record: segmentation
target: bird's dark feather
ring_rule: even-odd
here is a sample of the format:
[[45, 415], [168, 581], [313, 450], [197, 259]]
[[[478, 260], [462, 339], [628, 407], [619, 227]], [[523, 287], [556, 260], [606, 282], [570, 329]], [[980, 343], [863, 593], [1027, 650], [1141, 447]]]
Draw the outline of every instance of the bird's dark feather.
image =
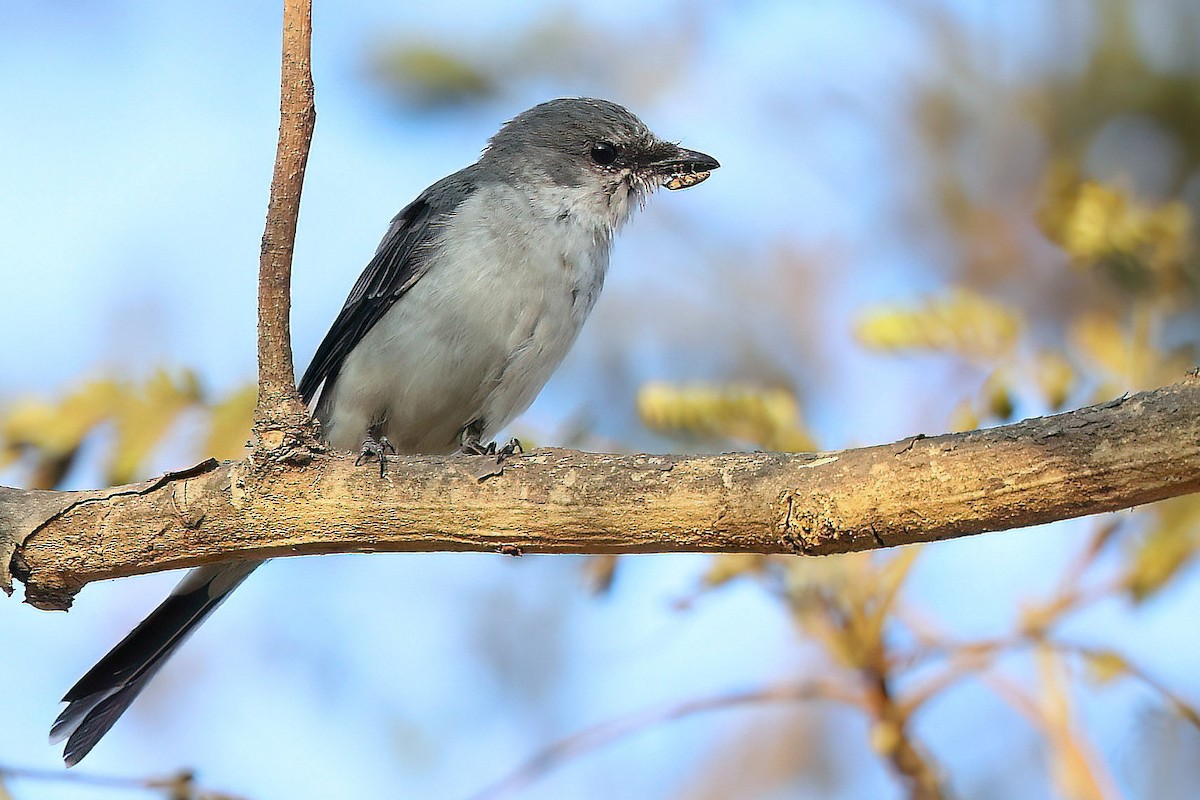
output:
[[[240, 562], [238, 567], [221, 566], [205, 568], [205, 572], [195, 574], [211, 576], [206, 580], [193, 579], [197, 585], [188, 591], [173, 593], [75, 684], [62, 699], [69, 704], [56, 720], [51, 730], [51, 742], [69, 736], [65, 756], [68, 766], [81, 760], [111, 727], [167, 659], [256, 566], [258, 562]], [[217, 588], [211, 581], [215, 576], [223, 584]], [[236, 575], [229, 584], [231, 570]]]
[[458, 201], [472, 193], [476, 184], [472, 173], [479, 168], [473, 165], [432, 185], [396, 215], [375, 254], [353, 287], [343, 307], [317, 350], [298, 387], [303, 400], [309, 404], [319, 389], [328, 397], [345, 359], [367, 333], [384, 315], [427, 271], [429, 264], [429, 247], [436, 226], [444, 222], [454, 212]]

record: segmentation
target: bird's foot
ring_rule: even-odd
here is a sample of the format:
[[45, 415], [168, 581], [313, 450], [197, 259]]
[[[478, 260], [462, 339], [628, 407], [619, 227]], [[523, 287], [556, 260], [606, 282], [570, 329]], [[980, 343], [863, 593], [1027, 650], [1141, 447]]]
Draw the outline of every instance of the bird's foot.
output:
[[497, 448], [494, 441], [490, 445], [492, 452], [496, 457], [498, 463], [513, 455], [524, 453], [523, 446], [519, 439], [512, 437], [504, 445]]
[[465, 428], [462, 434], [461, 443], [458, 453], [464, 455], [475, 455], [488, 456], [494, 459], [491, 463], [473, 473], [477, 480], [482, 481], [489, 477], [500, 474], [503, 470], [503, 463], [508, 457], [524, 451], [519, 439], [513, 438], [502, 446], [497, 446], [496, 442], [491, 442], [484, 446], [480, 440], [480, 434], [477, 426], [472, 425]]
[[516, 438], [512, 438], [502, 446], [493, 441], [484, 446], [480, 441], [478, 434], [467, 432], [463, 437], [459, 452], [460, 454], [471, 455], [494, 456], [498, 464], [510, 456], [524, 452], [521, 442]]
[[376, 438], [374, 434], [369, 432], [362, 445], [359, 455], [356, 459], [355, 464], [357, 466], [368, 462], [373, 458], [378, 459], [380, 478], [384, 477], [386, 468], [386, 453], [396, 454], [397, 450], [384, 435]]

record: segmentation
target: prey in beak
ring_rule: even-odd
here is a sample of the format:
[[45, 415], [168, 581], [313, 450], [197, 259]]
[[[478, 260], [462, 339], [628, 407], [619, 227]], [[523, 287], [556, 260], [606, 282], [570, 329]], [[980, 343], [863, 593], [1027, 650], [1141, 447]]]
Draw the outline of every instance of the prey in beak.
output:
[[677, 190], [697, 185], [708, 178], [713, 170], [721, 166], [717, 160], [703, 153], [682, 148], [675, 144], [662, 142], [656, 145], [648, 155], [649, 159], [643, 168], [646, 173], [657, 178], [660, 184], [670, 190]]

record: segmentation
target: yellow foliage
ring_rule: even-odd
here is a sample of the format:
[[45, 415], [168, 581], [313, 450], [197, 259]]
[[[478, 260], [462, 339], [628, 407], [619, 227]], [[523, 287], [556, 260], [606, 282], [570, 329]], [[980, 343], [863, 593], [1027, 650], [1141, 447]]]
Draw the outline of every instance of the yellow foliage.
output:
[[884, 640], [886, 625], [891, 617], [895, 603], [916, 559], [923, 549], [918, 546], [910, 546], [899, 549], [885, 558], [873, 558], [868, 563], [874, 572], [867, 591], [859, 600], [860, 604], [859, 613], [854, 614], [851, 619], [857, 621], [858, 646], [882, 653], [885, 649]]
[[1075, 320], [1070, 329], [1070, 336], [1074, 346], [1086, 360], [1090, 362], [1118, 384], [1140, 383], [1138, 379], [1157, 359], [1157, 354], [1139, 347], [1132, 336], [1109, 315], [1098, 313], [1086, 314]]
[[1012, 377], [1006, 369], [997, 369], [991, 373], [984, 384], [983, 393], [987, 411], [992, 417], [1002, 420], [1007, 420], [1011, 418], [1014, 412], [1015, 405], [1010, 387]]
[[1039, 220], [1047, 236], [1059, 245], [1081, 265], [1122, 257], [1134, 259], [1163, 277], [1174, 277], [1190, 250], [1191, 215], [1186, 205], [1176, 200], [1153, 206], [1139, 202], [1122, 189], [1093, 181], [1076, 182], [1068, 169], [1061, 168], [1051, 173], [1047, 199], [1039, 213]]
[[110, 458], [106, 477], [111, 484], [124, 484], [138, 477], [138, 470], [153, 449], [162, 439], [180, 414], [200, 399], [200, 392], [194, 373], [185, 370], [176, 381], [164, 370], [159, 369], [143, 386], [124, 384], [120, 395], [110, 411], [117, 439]]
[[493, 76], [446, 49], [435, 45], [414, 42], [378, 56], [374, 60], [374, 71], [391, 85], [404, 90], [408, 98], [423, 106], [447, 105], [487, 96], [495, 92], [497, 87]]
[[949, 424], [950, 430], [956, 432], [964, 432], [978, 429], [981, 424], [981, 419], [969, 400], [964, 400], [959, 403], [951, 413]]
[[203, 445], [203, 453], [217, 459], [234, 459], [243, 457], [250, 431], [255, 404], [257, 400], [257, 387], [252, 383], [233, 392], [223, 400], [213, 405], [210, 412], [209, 429]]
[[883, 553], [849, 553], [826, 559], [792, 559], [784, 561], [784, 592], [798, 621], [808, 634], [820, 642], [831, 657], [842, 666], [853, 669], [884, 669], [885, 640], [887, 624], [892, 618], [896, 601], [916, 559], [923, 549], [913, 546]]
[[51, 457], [64, 457], [75, 451], [84, 437], [95, 427], [108, 418], [122, 393], [121, 385], [111, 380], [86, 381], [57, 403], [49, 403], [33, 398], [23, 398], [11, 404], [0, 421], [0, 434], [4, 447], [4, 464], [9, 463], [27, 449], [35, 449]]
[[1141, 601], [1158, 591], [1187, 564], [1194, 558], [1200, 546], [1200, 496], [1189, 495], [1157, 503], [1152, 508], [1157, 522], [1140, 542], [1129, 564], [1125, 579], [1126, 585], [1135, 600]]
[[637, 408], [644, 425], [661, 433], [750, 442], [766, 450], [796, 452], [816, 449], [811, 437], [801, 428], [798, 402], [791, 393], [781, 389], [763, 390], [740, 386], [715, 387], [709, 386], [678, 387], [664, 383], [655, 382], [644, 385], [638, 393]]
[[866, 346], [880, 351], [927, 350], [950, 352], [970, 358], [992, 360], [1011, 352], [1022, 329], [1022, 322], [1016, 311], [967, 289], [956, 288], [943, 297], [930, 297], [914, 308], [880, 308], [867, 312], [856, 324], [856, 336]]
[[1092, 679], [1098, 683], [1108, 683], [1130, 674], [1130, 665], [1126, 658], [1119, 653], [1111, 650], [1089, 650], [1082, 654]]
[[238, 457], [248, 435], [255, 394], [254, 386], [237, 391], [209, 408], [195, 375], [189, 371], [172, 372], [160, 368], [142, 382], [107, 378], [84, 381], [59, 399], [25, 398], [13, 402], [0, 415], [0, 469], [23, 457], [31, 465], [30, 486], [48, 488], [59, 484], [84, 441], [99, 430], [111, 430], [112, 439], [104, 478], [111, 484], [127, 483], [140, 477], [147, 461], [185, 413], [196, 412], [207, 416], [208, 430], [202, 454], [223, 457]]
[[709, 566], [703, 577], [704, 584], [708, 587], [718, 586], [740, 577], [760, 573], [768, 557], [761, 554], [749, 553], [730, 553], [716, 556], [710, 560]]
[[51, 488], [59, 483], [69, 468], [81, 443], [92, 431], [110, 418], [113, 408], [119, 405], [123, 387], [118, 382], [110, 380], [97, 380], [84, 383], [57, 403], [47, 403], [31, 398], [15, 401], [0, 418], [0, 468], [6, 467], [18, 458], [32, 454], [29, 484], [32, 488]]
[[1187, 346], [1164, 350], [1156, 343], [1163, 319], [1152, 311], [1141, 309], [1132, 314], [1129, 325], [1121, 324], [1109, 314], [1093, 313], [1082, 315], [1072, 323], [1069, 334], [1073, 348], [1101, 379], [1097, 396], [1105, 399], [1118, 391], [1146, 388], [1178, 380], [1186, 371], [1195, 365], [1195, 351]]
[[1044, 350], [1036, 355], [1034, 362], [1035, 380], [1050, 409], [1059, 410], [1065, 406], [1076, 383], [1075, 369], [1066, 357], [1056, 352]]

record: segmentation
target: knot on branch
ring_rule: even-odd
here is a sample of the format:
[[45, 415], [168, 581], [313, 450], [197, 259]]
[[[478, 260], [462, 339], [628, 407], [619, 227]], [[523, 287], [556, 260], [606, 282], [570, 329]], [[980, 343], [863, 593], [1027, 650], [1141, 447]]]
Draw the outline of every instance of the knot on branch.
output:
[[794, 554], [819, 555], [838, 551], [837, 543], [852, 534], [846, 527], [839, 512], [835, 498], [809, 495], [802, 497], [796, 491], [787, 491], [780, 496], [781, 511], [779, 526], [782, 541]]
[[326, 447], [320, 437], [319, 422], [311, 418], [306, 408], [293, 396], [287, 396], [275, 401], [261, 401], [255, 411], [253, 429], [253, 447], [249, 460], [258, 468], [273, 465], [301, 467], [310, 464], [314, 457], [326, 452]]

